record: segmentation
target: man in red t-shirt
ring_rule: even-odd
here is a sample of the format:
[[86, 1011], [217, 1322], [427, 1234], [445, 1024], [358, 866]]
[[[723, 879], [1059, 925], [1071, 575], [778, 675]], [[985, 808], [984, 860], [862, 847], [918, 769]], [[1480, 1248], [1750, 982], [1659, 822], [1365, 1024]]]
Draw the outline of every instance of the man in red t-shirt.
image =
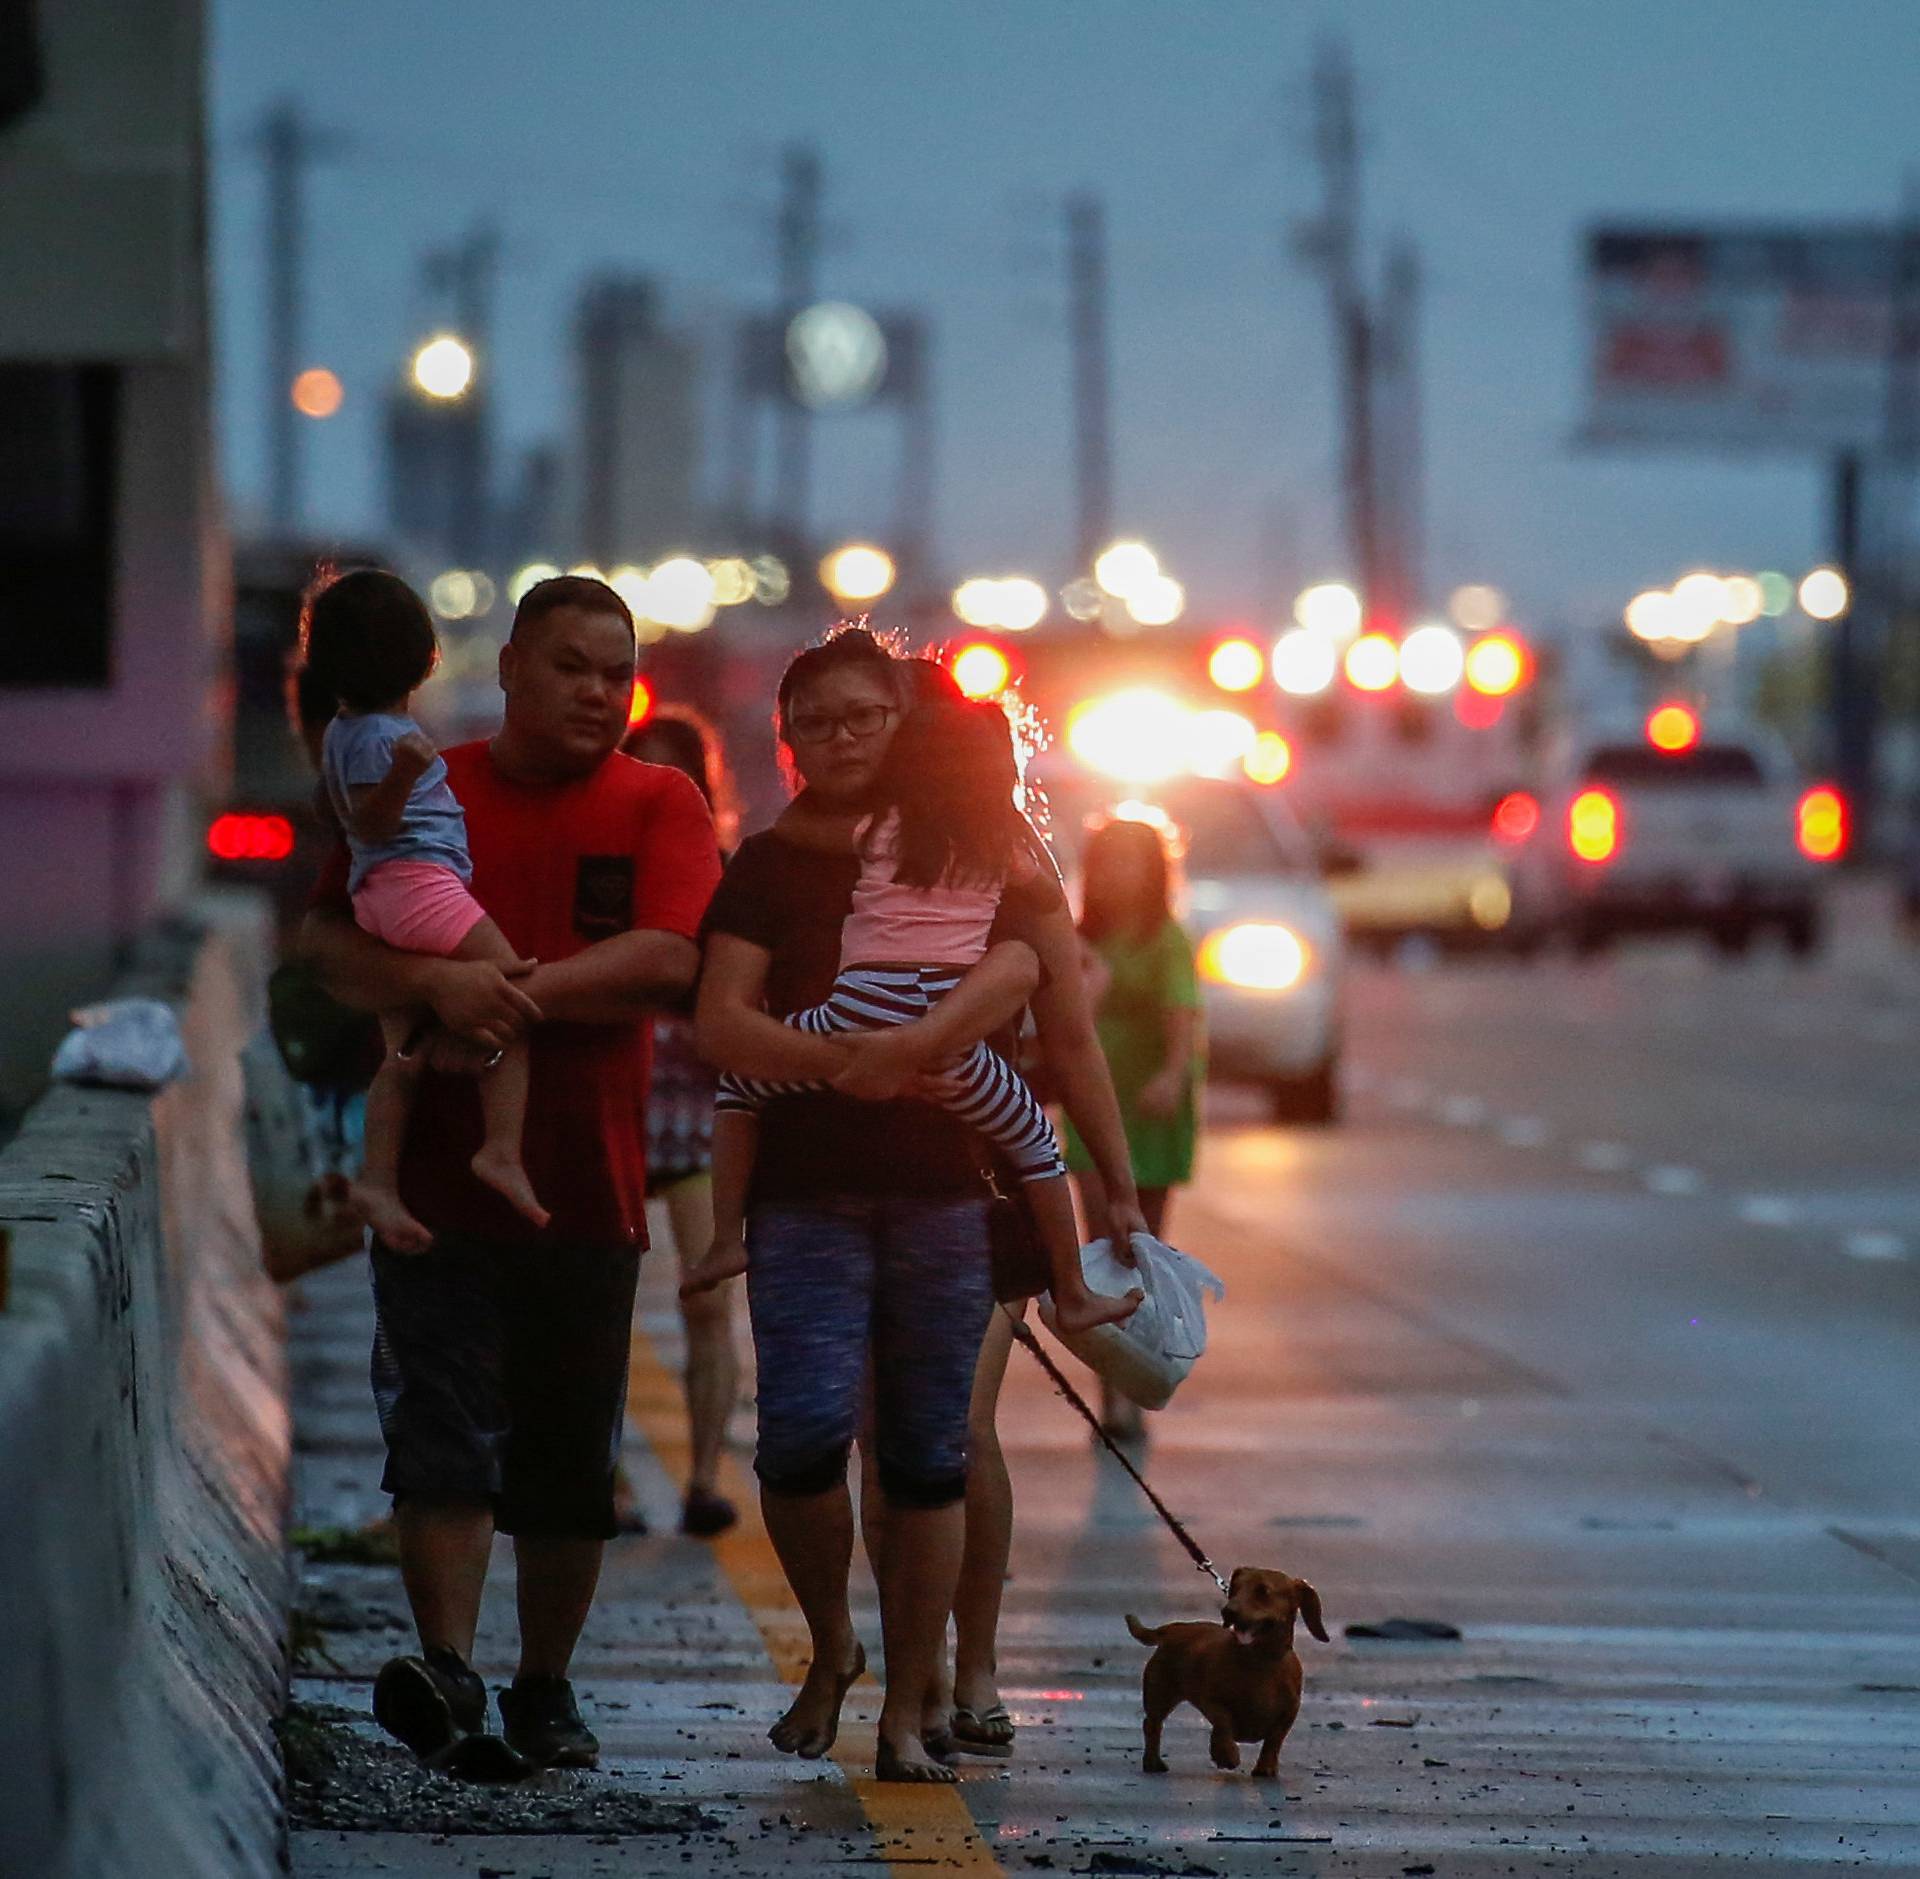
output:
[[[521, 601], [499, 666], [506, 713], [498, 736], [443, 753], [466, 818], [474, 894], [522, 958], [518, 969], [397, 952], [357, 928], [346, 893], [344, 849], [317, 887], [304, 941], [336, 996], [363, 1009], [423, 1008], [438, 1020], [401, 1157], [401, 1196], [435, 1238], [430, 1252], [406, 1256], [375, 1243], [372, 1258], [377, 1324], [373, 1369], [404, 1575], [423, 1655], [392, 1660], [375, 1681], [375, 1717], [419, 1754], [471, 1772], [521, 1772], [527, 1764], [593, 1766], [599, 1745], [582, 1720], [566, 1675], [597, 1584], [604, 1541], [615, 1533], [611, 1485], [624, 1412], [629, 1328], [644, 1227], [643, 1116], [649, 1065], [649, 1010], [684, 996], [697, 974], [696, 930], [720, 872], [711, 818], [697, 788], [681, 772], [619, 754], [631, 706], [636, 642], [627, 606], [602, 582], [565, 576], [537, 584]], [[526, 1030], [532, 1043], [523, 1161], [553, 1220], [537, 1230], [470, 1170], [483, 1131], [475, 1079], [490, 1053]], [[494, 1531], [515, 1537], [521, 1640], [518, 1674], [499, 1699], [508, 1749], [486, 1736], [486, 1688], [469, 1664]]]

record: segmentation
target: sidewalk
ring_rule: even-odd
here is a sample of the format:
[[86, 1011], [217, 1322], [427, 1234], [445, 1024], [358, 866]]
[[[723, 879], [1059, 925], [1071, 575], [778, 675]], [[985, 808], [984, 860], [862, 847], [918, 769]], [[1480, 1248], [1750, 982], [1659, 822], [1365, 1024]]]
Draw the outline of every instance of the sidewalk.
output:
[[[995, 1870], [963, 1804], [951, 1793], [914, 1793], [869, 1782], [877, 1691], [870, 1677], [855, 1691], [833, 1760], [811, 1767], [774, 1754], [764, 1737], [806, 1664], [805, 1635], [757, 1519], [755, 1490], [738, 1445], [751, 1440], [751, 1404], [737, 1415], [726, 1489], [749, 1514], [739, 1530], [716, 1543], [685, 1539], [674, 1530], [685, 1463], [684, 1413], [677, 1386], [678, 1321], [666, 1283], [671, 1261], [649, 1258], [632, 1377], [627, 1455], [655, 1533], [614, 1543], [574, 1676], [584, 1712], [603, 1742], [602, 1772], [592, 1777], [551, 1771], [516, 1789], [465, 1789], [472, 1814], [511, 1817], [529, 1801], [544, 1813], [540, 1832], [433, 1835], [295, 1829], [293, 1870], [299, 1879], [334, 1879], [382, 1871], [403, 1875], [725, 1872], [747, 1879], [793, 1871], [936, 1864], [946, 1871]], [[380, 1443], [366, 1376], [372, 1317], [362, 1259], [307, 1280], [291, 1324], [297, 1419], [295, 1528], [353, 1528], [382, 1512]], [[397, 1573], [391, 1566], [307, 1563], [299, 1606], [318, 1619], [329, 1658], [295, 1677], [295, 1703], [348, 1709], [367, 1743], [385, 1745], [370, 1716], [370, 1679], [387, 1656], [414, 1648]], [[698, 1805], [712, 1825], [640, 1835], [568, 1831], [594, 1798], [613, 1793]], [[475, 1660], [495, 1690], [512, 1674], [512, 1551], [498, 1544]], [[864, 1585], [863, 1630], [878, 1637], [870, 1585]]]
[[[1884, 1872], [1920, 1873], [1920, 1811], [1911, 1777], [1920, 1736], [1920, 1615], [1904, 1570], [1835, 1540], [1823, 1516], [1773, 1505], [1712, 1456], [1661, 1438], [1636, 1404], [1568, 1387], [1502, 1351], [1501, 1295], [1469, 1270], [1411, 1288], [1385, 1276], [1404, 1251], [1384, 1188], [1460, 1196], [1487, 1178], [1472, 1141], [1359, 1129], [1320, 1139], [1228, 1128], [1210, 1143], [1206, 1182], [1183, 1198], [1182, 1236], [1233, 1288], [1203, 1369], [1155, 1424], [1151, 1476], [1219, 1560], [1298, 1570], [1319, 1583], [1334, 1644], [1301, 1639], [1308, 1694], [1275, 1783], [1210, 1770], [1203, 1725], [1184, 1709], [1168, 1725], [1169, 1776], [1139, 1772], [1139, 1651], [1121, 1616], [1211, 1618], [1218, 1599], [1019, 1351], [1001, 1414], [1019, 1506], [1002, 1646], [1003, 1692], [1021, 1733], [1012, 1764], [968, 1763], [960, 1790], [915, 1791], [870, 1783], [875, 1685], [856, 1687], [833, 1761], [811, 1767], [773, 1754], [764, 1737], [805, 1657], [796, 1616], [758, 1523], [740, 1452], [726, 1484], [749, 1517], [716, 1544], [672, 1532], [684, 1446], [668, 1259], [646, 1264], [629, 1449], [656, 1534], [616, 1543], [576, 1670], [584, 1710], [606, 1746], [601, 1776], [548, 1775], [513, 1794], [565, 1807], [591, 1792], [695, 1803], [711, 1821], [660, 1833], [483, 1836], [299, 1832], [293, 1842], [297, 1879], [373, 1874], [571, 1879], [584, 1874], [1035, 1873], [1477, 1879], [1564, 1872], [1688, 1879], [1750, 1861], [1799, 1876], [1858, 1861]], [[367, 1398], [365, 1276], [358, 1262], [315, 1281], [294, 1323], [301, 1519], [343, 1523], [379, 1511], [377, 1439]], [[373, 1670], [410, 1640], [391, 1568], [310, 1571], [307, 1604], [337, 1593], [356, 1628], [326, 1634], [343, 1674], [302, 1676], [296, 1695], [365, 1714]], [[1342, 1636], [1347, 1622], [1401, 1615], [1450, 1619], [1466, 1633], [1457, 1644], [1363, 1644]], [[483, 1625], [478, 1666], [496, 1686], [511, 1670], [510, 1558], [503, 1546]], [[1503, 1172], [1497, 1202], [1550, 1218], [1566, 1197], [1532, 1163], [1525, 1179]], [[873, 1654], [879, 1629], [863, 1567], [856, 1569], [856, 1617]], [[1489, 1318], [1486, 1342], [1448, 1328], [1470, 1297]], [[475, 1812], [500, 1805], [498, 1790], [468, 1790]]]

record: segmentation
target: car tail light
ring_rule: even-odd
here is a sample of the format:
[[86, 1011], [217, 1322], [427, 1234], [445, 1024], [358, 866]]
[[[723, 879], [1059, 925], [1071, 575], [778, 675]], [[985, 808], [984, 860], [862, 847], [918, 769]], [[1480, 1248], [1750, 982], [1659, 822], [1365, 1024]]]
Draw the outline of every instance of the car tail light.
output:
[[216, 859], [223, 861], [283, 861], [292, 855], [295, 843], [294, 829], [290, 820], [283, 815], [228, 812], [218, 816], [209, 827], [206, 839], [208, 852]]
[[952, 652], [948, 662], [951, 673], [960, 690], [970, 699], [981, 700], [999, 696], [1013, 680], [1012, 663], [1005, 651], [990, 641], [968, 642]]
[[1645, 730], [1649, 743], [1662, 752], [1671, 755], [1681, 755], [1693, 749], [1698, 744], [1700, 732], [1699, 720], [1695, 712], [1682, 704], [1668, 704], [1656, 709], [1647, 719]]
[[1844, 854], [1850, 837], [1849, 820], [1845, 800], [1838, 790], [1824, 785], [1807, 790], [1798, 801], [1796, 816], [1796, 839], [1801, 852], [1810, 859], [1819, 862], [1835, 861]]
[[1539, 804], [1534, 796], [1524, 791], [1514, 791], [1502, 799], [1493, 811], [1492, 832], [1497, 840], [1510, 845], [1518, 845], [1525, 842], [1537, 829], [1540, 818]]
[[1568, 840], [1574, 856], [1595, 865], [1609, 862], [1617, 852], [1621, 837], [1619, 804], [1603, 789], [1586, 789], [1575, 796], [1568, 810]]

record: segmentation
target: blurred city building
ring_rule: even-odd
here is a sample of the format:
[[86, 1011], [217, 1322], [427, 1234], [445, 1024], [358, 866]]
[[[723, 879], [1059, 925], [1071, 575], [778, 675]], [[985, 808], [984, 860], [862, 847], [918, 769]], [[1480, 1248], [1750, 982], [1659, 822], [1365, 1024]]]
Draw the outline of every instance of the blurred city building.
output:
[[11, 991], [0, 1027], [0, 1104], [13, 1104], [41, 1071], [68, 1004], [99, 984], [143, 924], [180, 901], [195, 877], [200, 842], [192, 795], [223, 757], [228, 588], [209, 422], [203, 5], [197, 0], [68, 0], [58, 7], [6, 8], [0, 115], [16, 113], [0, 143], [0, 866], [8, 883], [0, 962]]
[[644, 563], [692, 545], [701, 530], [696, 500], [700, 465], [700, 353], [696, 339], [666, 322], [656, 282], [637, 275], [601, 275], [585, 283], [576, 315], [578, 422], [574, 439], [579, 553], [601, 567]]

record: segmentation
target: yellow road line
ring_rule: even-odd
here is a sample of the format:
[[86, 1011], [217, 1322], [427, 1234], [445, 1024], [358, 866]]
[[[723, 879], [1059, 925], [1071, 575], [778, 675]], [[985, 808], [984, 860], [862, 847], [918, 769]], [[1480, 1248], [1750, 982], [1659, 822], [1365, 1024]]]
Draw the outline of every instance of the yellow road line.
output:
[[[867, 1756], [856, 1752], [843, 1736], [831, 1752], [858, 1800], [874, 1838], [875, 1849], [903, 1879], [910, 1866], [916, 1879], [931, 1860], [956, 1875], [1003, 1875], [1005, 1870], [981, 1835], [958, 1786], [920, 1787], [874, 1781]], [[742, 1509], [741, 1523], [709, 1544], [732, 1590], [760, 1632], [770, 1660], [785, 1683], [799, 1685], [809, 1660], [809, 1638], [769, 1539], [757, 1517], [758, 1483], [730, 1451], [722, 1455], [720, 1489]], [[666, 1367], [649, 1337], [636, 1326], [630, 1366], [629, 1415], [646, 1437], [662, 1467], [679, 1483], [685, 1480], [690, 1460], [685, 1410], [677, 1376]]]

